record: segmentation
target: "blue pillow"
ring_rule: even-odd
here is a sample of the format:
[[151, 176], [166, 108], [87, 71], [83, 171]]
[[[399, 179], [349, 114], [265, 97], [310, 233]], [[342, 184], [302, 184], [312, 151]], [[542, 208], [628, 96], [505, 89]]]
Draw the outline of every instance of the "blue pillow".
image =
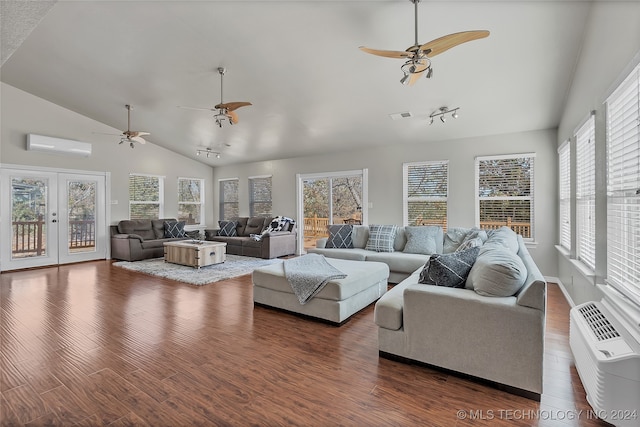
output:
[[220, 228], [218, 232], [218, 236], [231, 237], [237, 236], [237, 231], [238, 221], [224, 221], [222, 220], [218, 222]]
[[186, 236], [184, 229], [185, 223], [184, 221], [164, 221], [164, 238], [182, 238]]

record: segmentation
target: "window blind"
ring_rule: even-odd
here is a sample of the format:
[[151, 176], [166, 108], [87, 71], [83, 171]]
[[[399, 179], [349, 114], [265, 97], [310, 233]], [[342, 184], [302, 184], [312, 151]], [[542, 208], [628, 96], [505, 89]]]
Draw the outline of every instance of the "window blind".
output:
[[576, 131], [576, 239], [576, 258], [595, 271], [595, 148], [595, 116], [591, 115], [587, 121]]
[[559, 166], [559, 229], [560, 233], [559, 238], [560, 247], [561, 246], [568, 250], [571, 249], [571, 193], [570, 166], [570, 144], [568, 140], [558, 148]]
[[185, 221], [186, 224], [200, 224], [202, 223], [204, 204], [203, 206], [204, 199], [203, 194], [204, 180], [200, 179], [186, 178], [178, 178], [178, 219], [181, 221]]
[[162, 177], [158, 176], [147, 175], [129, 174], [129, 219], [158, 219], [162, 213]]
[[484, 229], [495, 229], [505, 226], [509, 227], [524, 238], [532, 239], [534, 228], [534, 164], [535, 154], [522, 154], [518, 155], [476, 157], [477, 218], [478, 226]]
[[219, 208], [220, 209], [219, 214], [220, 220], [231, 219], [239, 216], [239, 198], [238, 193], [239, 183], [239, 179], [234, 179], [219, 180], [219, 197], [220, 201]]
[[640, 64], [621, 84], [606, 101], [607, 115], [607, 282], [640, 304]]
[[404, 175], [405, 223], [409, 225], [439, 225], [446, 229], [447, 217], [448, 179], [448, 161], [428, 161], [428, 162], [405, 163], [403, 170]]
[[268, 217], [272, 216], [272, 176], [266, 177], [257, 177], [249, 178], [249, 198], [250, 216], [255, 216]]

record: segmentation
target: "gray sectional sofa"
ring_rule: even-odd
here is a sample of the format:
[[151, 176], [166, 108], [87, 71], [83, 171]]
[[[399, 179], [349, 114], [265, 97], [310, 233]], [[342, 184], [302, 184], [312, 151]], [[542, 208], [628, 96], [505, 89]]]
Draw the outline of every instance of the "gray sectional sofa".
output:
[[406, 362], [416, 362], [483, 380], [508, 391], [538, 400], [542, 392], [544, 341], [546, 302], [546, 282], [530, 255], [522, 238], [506, 227], [484, 235], [476, 229], [450, 228], [437, 243], [436, 253], [453, 254], [473, 235], [480, 240], [478, 254], [461, 288], [425, 284], [425, 262], [431, 255], [418, 256], [403, 252], [403, 242], [407, 245], [406, 230], [401, 228], [395, 237], [394, 252], [371, 253], [363, 242], [366, 226], [353, 228], [353, 249], [324, 248], [327, 239], [318, 243], [321, 247], [309, 251], [339, 258], [382, 261], [388, 264], [396, 279], [406, 276], [376, 302], [374, 316], [378, 329], [379, 351], [381, 356], [399, 359]]

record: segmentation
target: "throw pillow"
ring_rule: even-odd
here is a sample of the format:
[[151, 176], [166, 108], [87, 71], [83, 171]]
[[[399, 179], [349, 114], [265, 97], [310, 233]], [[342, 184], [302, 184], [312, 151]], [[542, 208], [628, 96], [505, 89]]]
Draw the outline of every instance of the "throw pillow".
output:
[[465, 238], [465, 239], [456, 250], [455, 252], [459, 252], [470, 248], [477, 247], [481, 247], [483, 244], [483, 240], [479, 237], [475, 237], [470, 239]]
[[403, 250], [406, 253], [421, 254], [430, 255], [434, 253], [438, 253], [438, 241], [442, 242], [443, 238], [443, 232], [441, 227], [435, 226], [407, 226], [405, 229], [405, 233], [407, 237], [407, 242]]
[[365, 249], [380, 252], [394, 252], [394, 242], [397, 229], [397, 225], [369, 225], [369, 237]]
[[479, 255], [476, 262], [470, 272], [467, 281], [467, 288], [471, 288], [481, 295], [488, 296], [503, 297], [515, 295], [524, 284], [528, 274], [527, 270], [520, 257], [506, 248], [502, 249], [493, 249], [485, 251]]
[[186, 237], [184, 229], [185, 223], [184, 221], [164, 221], [164, 238], [181, 238]]
[[237, 236], [237, 231], [238, 221], [226, 221], [222, 220], [218, 222], [220, 228], [218, 232], [218, 236], [233, 237]]
[[432, 254], [420, 274], [419, 283], [430, 285], [442, 286], [460, 288], [464, 287], [468, 275], [479, 253], [479, 247], [474, 247], [469, 249], [449, 254]]
[[352, 234], [353, 230], [353, 225], [329, 225], [328, 228], [329, 233], [329, 237], [326, 243], [325, 248], [342, 248], [349, 249], [353, 248]]

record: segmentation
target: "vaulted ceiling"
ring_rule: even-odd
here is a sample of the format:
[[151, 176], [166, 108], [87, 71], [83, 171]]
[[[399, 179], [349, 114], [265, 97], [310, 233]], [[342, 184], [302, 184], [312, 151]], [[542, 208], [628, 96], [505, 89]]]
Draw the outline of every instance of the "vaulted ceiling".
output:
[[[423, 0], [419, 3], [418, 38], [421, 44], [450, 33], [471, 30], [490, 30], [490, 37], [462, 44], [433, 58], [434, 76], [407, 87], [400, 84], [402, 60], [373, 56], [359, 51], [358, 46], [402, 51], [414, 43], [414, 5], [408, 0], [294, 1], [113, 1], [47, 1], [35, 10], [25, 10], [24, 1], [3, 1], [2, 29], [3, 53], [1, 81], [120, 130], [127, 129], [126, 104], [132, 104], [131, 129], [151, 132], [149, 142], [212, 165], [286, 158], [391, 144], [434, 143], [454, 139], [557, 127], [578, 57], [592, 1], [489, 1]], [[224, 101], [249, 101], [254, 105], [238, 109], [239, 124], [217, 128], [210, 112], [176, 108], [182, 106], [211, 108], [221, 101], [220, 77], [216, 69], [221, 66], [227, 69], [224, 79]], [[428, 115], [442, 106], [460, 107], [458, 119], [429, 125]], [[82, 138], [92, 143], [117, 145], [119, 137], [89, 133]], [[196, 150], [208, 147], [223, 154], [220, 159], [196, 157]], [[412, 112], [411, 118], [392, 120], [391, 113]]]

